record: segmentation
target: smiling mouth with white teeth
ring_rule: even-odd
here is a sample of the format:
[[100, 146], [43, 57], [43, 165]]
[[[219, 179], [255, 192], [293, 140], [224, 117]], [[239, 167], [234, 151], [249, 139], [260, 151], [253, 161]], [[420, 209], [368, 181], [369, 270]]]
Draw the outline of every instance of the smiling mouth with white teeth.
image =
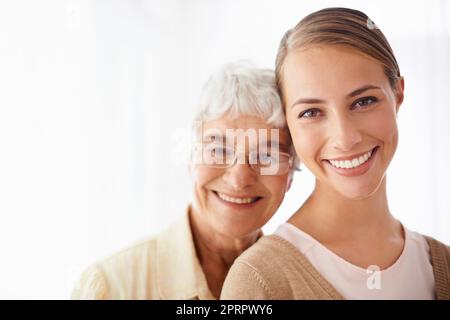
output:
[[239, 205], [246, 204], [250, 204], [254, 203], [259, 200], [263, 198], [259, 196], [253, 197], [234, 197], [217, 191], [213, 191], [220, 199], [226, 202], [234, 204], [241, 204]]
[[373, 155], [378, 147], [376, 147], [371, 150], [359, 156], [347, 159], [327, 160], [333, 167], [340, 169], [352, 169], [357, 168], [361, 166], [365, 163], [370, 160]]

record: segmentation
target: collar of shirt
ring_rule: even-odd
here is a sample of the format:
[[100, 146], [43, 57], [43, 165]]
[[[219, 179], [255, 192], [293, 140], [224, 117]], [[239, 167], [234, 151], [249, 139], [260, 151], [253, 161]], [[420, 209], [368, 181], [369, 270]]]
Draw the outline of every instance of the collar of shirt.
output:
[[205, 275], [196, 254], [189, 217], [191, 208], [189, 206], [182, 218], [158, 236], [157, 243], [157, 280], [159, 293], [162, 299], [173, 300], [187, 300], [191, 299], [208, 300], [215, 299], [208, 287]]

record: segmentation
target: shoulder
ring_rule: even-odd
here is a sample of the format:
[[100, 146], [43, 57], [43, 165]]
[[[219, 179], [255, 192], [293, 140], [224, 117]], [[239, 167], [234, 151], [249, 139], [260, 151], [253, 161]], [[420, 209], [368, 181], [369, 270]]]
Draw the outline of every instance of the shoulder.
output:
[[[297, 249], [292, 245], [288, 242], [282, 238], [276, 235], [268, 235], [261, 238], [252, 246], [241, 255], [237, 260], [238, 261], [246, 262], [258, 268], [266, 269], [267, 268], [272, 268], [273, 264], [284, 263], [284, 259], [288, 259], [289, 254], [297, 253]], [[264, 257], [264, 259], [260, 258]]]
[[[446, 262], [449, 267], [450, 265], [450, 246], [449, 246], [430, 236], [426, 235], [422, 235], [422, 236], [426, 241], [429, 247], [432, 259], [434, 255], [435, 258], [442, 258], [447, 261]], [[419, 235], [421, 234], [416, 233]]]
[[136, 272], [143, 268], [147, 268], [148, 264], [152, 262], [156, 259], [156, 251], [158, 239], [156, 236], [135, 243], [121, 250], [97, 263], [105, 272], [111, 271], [120, 272]]
[[432, 237], [423, 235], [429, 245], [430, 253], [431, 264], [433, 269], [433, 273], [435, 278], [435, 288], [437, 299], [443, 299], [450, 300], [450, 247], [443, 243], [437, 240]]
[[283, 239], [277, 236], [271, 235], [263, 237], [236, 259], [228, 273], [222, 290], [221, 299], [289, 299], [292, 295], [288, 279], [289, 269], [292, 264], [292, 258], [296, 253], [296, 249]]
[[71, 299], [96, 300], [103, 300], [108, 298], [108, 290], [104, 275], [100, 269], [95, 265], [91, 265], [83, 272], [78, 280], [75, 285], [72, 292]]
[[152, 284], [154, 275], [156, 272], [156, 259], [157, 237], [152, 237], [136, 243], [111, 255], [110, 256], [91, 265], [81, 274], [80, 278], [75, 287], [72, 294], [72, 299], [129, 299], [140, 298], [136, 295], [143, 294], [148, 294], [148, 288], [138, 289], [145, 283]]
[[404, 228], [410, 240], [418, 247], [424, 250], [428, 253], [430, 260], [432, 264], [438, 260], [445, 260], [450, 267], [450, 248], [449, 246], [430, 236], [414, 231]]
[[91, 265], [81, 276], [72, 296], [76, 299], [149, 299], [160, 299], [166, 296], [175, 296], [179, 288], [176, 284], [182, 283], [178, 279], [186, 280], [189, 276], [191, 282], [195, 281], [197, 261], [189, 221], [189, 214], [186, 213], [156, 235], [136, 243], [114, 254]]

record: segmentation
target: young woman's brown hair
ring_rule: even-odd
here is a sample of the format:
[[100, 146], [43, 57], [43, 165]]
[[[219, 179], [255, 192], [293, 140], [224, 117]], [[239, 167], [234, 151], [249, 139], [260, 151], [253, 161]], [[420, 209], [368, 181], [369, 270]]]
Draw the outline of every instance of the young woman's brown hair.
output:
[[283, 64], [288, 53], [292, 50], [304, 48], [315, 45], [342, 45], [351, 47], [364, 54], [373, 58], [383, 65], [385, 73], [393, 89], [395, 90], [397, 79], [401, 77], [400, 70], [392, 49], [384, 35], [367, 15], [360, 11], [346, 8], [328, 8], [312, 13], [303, 19], [293, 28], [287, 31], [281, 40], [276, 59], [276, 80], [282, 95], [283, 93]]

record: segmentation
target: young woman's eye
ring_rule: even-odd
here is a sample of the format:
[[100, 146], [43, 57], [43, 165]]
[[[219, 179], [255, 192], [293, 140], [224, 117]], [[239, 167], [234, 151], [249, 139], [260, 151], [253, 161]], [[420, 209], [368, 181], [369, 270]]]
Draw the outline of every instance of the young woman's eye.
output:
[[353, 105], [353, 107], [358, 108], [363, 108], [368, 106], [378, 101], [376, 97], [365, 97], [356, 101]]
[[308, 109], [304, 111], [303, 111], [299, 114], [298, 118], [312, 118], [316, 117], [320, 115], [320, 110], [315, 108], [311, 108], [313, 109]]

